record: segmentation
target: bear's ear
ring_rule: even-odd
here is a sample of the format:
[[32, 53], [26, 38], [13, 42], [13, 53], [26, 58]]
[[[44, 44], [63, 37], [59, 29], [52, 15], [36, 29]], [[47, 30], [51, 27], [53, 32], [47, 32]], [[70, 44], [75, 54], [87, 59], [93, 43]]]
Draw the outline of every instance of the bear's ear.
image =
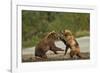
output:
[[71, 33], [71, 31], [66, 29], [65, 28], [64, 33], [68, 33], [66, 32]]

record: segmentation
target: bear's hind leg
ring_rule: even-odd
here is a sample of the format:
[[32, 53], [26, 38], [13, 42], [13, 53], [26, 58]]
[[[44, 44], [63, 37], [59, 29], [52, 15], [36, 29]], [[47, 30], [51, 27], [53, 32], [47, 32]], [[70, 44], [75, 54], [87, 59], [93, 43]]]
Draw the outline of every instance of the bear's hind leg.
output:
[[70, 56], [72, 59], [74, 55], [74, 51], [70, 51]]
[[77, 56], [81, 59], [84, 57], [80, 54], [82, 53], [77, 53]]

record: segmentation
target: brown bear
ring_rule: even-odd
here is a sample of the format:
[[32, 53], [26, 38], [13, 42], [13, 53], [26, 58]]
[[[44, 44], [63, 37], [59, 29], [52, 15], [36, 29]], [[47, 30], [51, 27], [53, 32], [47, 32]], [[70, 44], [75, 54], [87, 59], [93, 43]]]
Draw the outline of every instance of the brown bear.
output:
[[56, 55], [58, 53], [55, 51], [65, 51], [60, 48], [56, 47], [54, 42], [56, 42], [54, 41], [58, 39], [57, 33], [54, 31], [51, 32], [49, 32], [37, 45], [35, 49], [35, 56], [38, 57], [42, 58], [47, 59], [46, 51], [47, 52], [49, 50], [53, 51]]
[[72, 57], [76, 56], [80, 58], [82, 58], [82, 55], [80, 53], [80, 48], [78, 43], [74, 36], [72, 34], [70, 30], [64, 30], [64, 32], [62, 33], [64, 37], [62, 37], [64, 38], [60, 37], [61, 41], [63, 41], [66, 46], [65, 52], [64, 55], [66, 55], [68, 49], [70, 48], [70, 56]]

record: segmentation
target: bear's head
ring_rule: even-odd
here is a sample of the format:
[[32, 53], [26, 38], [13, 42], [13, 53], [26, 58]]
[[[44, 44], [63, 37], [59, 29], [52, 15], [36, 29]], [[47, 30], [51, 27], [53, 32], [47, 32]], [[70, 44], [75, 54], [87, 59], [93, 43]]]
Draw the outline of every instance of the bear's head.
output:
[[63, 31], [63, 34], [66, 38], [68, 36], [72, 36], [72, 35], [71, 31], [66, 29], [66, 30]]

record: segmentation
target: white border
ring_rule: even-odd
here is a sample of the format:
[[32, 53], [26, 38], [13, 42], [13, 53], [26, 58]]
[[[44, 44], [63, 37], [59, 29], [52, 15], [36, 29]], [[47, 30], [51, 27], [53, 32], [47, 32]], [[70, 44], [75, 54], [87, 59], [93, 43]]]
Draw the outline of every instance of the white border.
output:
[[[96, 18], [95, 20], [96, 15], [95, 8], [91, 7], [88, 7], [84, 8], [84, 6], [81, 8], [79, 8], [79, 6], [70, 5], [70, 7], [67, 7], [67, 5], [63, 6], [64, 5], [58, 5], [56, 6], [52, 4], [52, 6], [48, 5], [50, 6], [39, 5], [41, 6], [37, 5], [16, 5], [15, 9], [13, 9], [12, 18], [12, 25], [13, 23], [12, 28], [12, 72], [18, 72], [16, 73], [23, 71], [21, 72], [26, 71], [35, 71], [33, 72], [38, 71], [50, 70], [63, 69], [73, 69], [84, 68], [95, 67], [97, 62], [95, 61], [97, 60], [96, 53], [97, 52], [96, 45], [96, 40], [95, 36], [97, 35], [96, 32], [96, 28], [97, 28], [95, 24], [96, 24]], [[70, 61], [72, 60], [68, 61], [62, 61], [46, 62], [38, 62], [26, 63], [22, 63], [21, 58], [21, 24], [22, 26], [21, 22], [22, 24], [21, 19], [21, 11], [22, 9], [29, 10], [44, 11], [49, 11], [64, 12], [73, 12], [86, 13], [90, 13], [90, 35], [91, 33], [90, 40], [90, 60], [86, 60]]]

